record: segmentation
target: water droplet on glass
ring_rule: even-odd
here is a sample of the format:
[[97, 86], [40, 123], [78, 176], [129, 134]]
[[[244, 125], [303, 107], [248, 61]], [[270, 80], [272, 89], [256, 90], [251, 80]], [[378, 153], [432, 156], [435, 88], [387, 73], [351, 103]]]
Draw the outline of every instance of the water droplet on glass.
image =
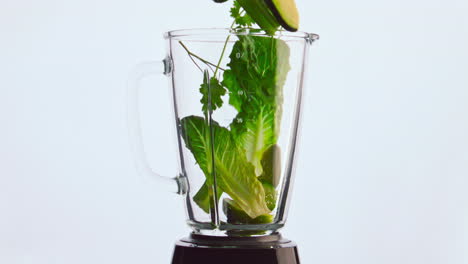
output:
[[243, 95], [244, 93], [241, 89], [239, 92], [238, 90], [238, 95]]
[[236, 58], [239, 59], [240, 58], [242, 54], [240, 53], [236, 53]]
[[242, 118], [236, 118], [236, 120], [238, 123], [242, 123], [243, 122]]

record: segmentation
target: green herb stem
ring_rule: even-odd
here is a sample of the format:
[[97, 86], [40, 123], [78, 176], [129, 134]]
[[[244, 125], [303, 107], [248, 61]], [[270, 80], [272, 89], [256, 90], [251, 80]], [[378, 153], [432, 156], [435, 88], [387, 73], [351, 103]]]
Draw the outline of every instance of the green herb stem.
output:
[[[219, 67], [221, 66], [220, 65], [224, 56], [225, 50], [226, 52], [227, 44], [230, 40], [230, 36], [229, 34], [225, 41], [222, 52], [217, 65], [216, 68], [215, 73], [214, 71], [214, 75], [215, 77], [219, 69], [223, 69]], [[234, 20], [230, 27], [230, 29], [233, 29], [236, 22], [235, 20]]]
[[182, 43], [182, 41], [179, 41], [179, 43], [186, 51], [189, 55], [194, 57], [206, 64], [212, 66], [216, 67], [215, 75], [218, 69], [220, 69], [224, 71], [226, 70], [218, 66], [220, 64], [216, 65], [208, 61], [193, 53], [187, 48], [185, 44]]
[[218, 69], [221, 69], [220, 66], [221, 63], [225, 52], [226, 51], [227, 43], [229, 42], [230, 36], [228, 36], [225, 41], [223, 49], [219, 60], [214, 73], [214, 75], [215, 77], [218, 71]]

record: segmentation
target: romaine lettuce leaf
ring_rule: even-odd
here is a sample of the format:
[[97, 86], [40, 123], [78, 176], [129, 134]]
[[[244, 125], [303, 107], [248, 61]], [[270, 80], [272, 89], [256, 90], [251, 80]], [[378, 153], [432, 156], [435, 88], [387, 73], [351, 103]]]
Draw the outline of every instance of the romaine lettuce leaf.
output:
[[263, 171], [261, 161], [264, 152], [277, 141], [277, 129], [275, 115], [275, 110], [272, 106], [260, 106], [257, 113], [253, 114], [246, 112], [240, 112], [234, 120], [231, 126], [233, 133], [233, 135], [237, 142], [244, 148], [247, 159], [255, 168], [255, 172], [257, 176], [261, 175]]
[[[261, 215], [270, 213], [265, 200], [265, 192], [261, 183], [256, 176], [254, 168], [246, 159], [243, 150], [238, 147], [229, 130], [220, 126], [216, 122], [212, 121], [209, 126], [204, 117], [191, 116], [181, 119], [182, 135], [187, 147], [192, 152], [200, 167], [204, 171], [208, 184], [212, 185], [215, 179], [217, 187], [229, 195], [244, 212], [252, 218], [255, 218]], [[210, 135], [212, 132], [213, 145], [209, 144], [206, 134]], [[207, 164], [210, 160], [212, 164]]]
[[193, 199], [200, 208], [207, 213], [210, 213], [211, 208], [213, 208], [213, 204], [214, 202], [218, 202], [223, 192], [220, 188], [217, 188], [216, 195], [216, 200], [213, 199], [214, 193], [214, 189], [213, 191], [214, 185], [209, 185], [208, 181], [205, 181], [201, 188], [198, 191], [194, 196]]
[[289, 61], [290, 50], [287, 44], [282, 40], [275, 38], [256, 36], [239, 36], [239, 40], [234, 45], [230, 56], [229, 69], [224, 72], [222, 85], [229, 89], [229, 102], [238, 112], [230, 126], [234, 138], [243, 148], [246, 153], [247, 160], [254, 165], [256, 175], [260, 176], [263, 171], [261, 161], [264, 152], [277, 141], [282, 113], [283, 96], [282, 92], [285, 81], [290, 68]]
[[263, 154], [261, 161], [262, 166], [263, 170], [262, 174], [259, 178], [260, 181], [270, 183], [272, 186], [277, 187], [279, 183], [281, 175], [281, 154], [280, 147], [275, 144], [268, 148]]

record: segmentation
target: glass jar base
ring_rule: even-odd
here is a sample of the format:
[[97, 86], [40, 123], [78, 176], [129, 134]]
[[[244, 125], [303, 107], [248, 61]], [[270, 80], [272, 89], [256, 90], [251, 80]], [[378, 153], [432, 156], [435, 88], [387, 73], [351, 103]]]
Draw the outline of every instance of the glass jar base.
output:
[[188, 224], [192, 229], [195, 234], [210, 236], [218, 236], [241, 237], [250, 236], [254, 237], [271, 235], [277, 233], [277, 231], [285, 225], [283, 223], [261, 224], [247, 224], [237, 225], [225, 223], [221, 223], [219, 226], [215, 226], [210, 223], [205, 223], [195, 222], [189, 221]]

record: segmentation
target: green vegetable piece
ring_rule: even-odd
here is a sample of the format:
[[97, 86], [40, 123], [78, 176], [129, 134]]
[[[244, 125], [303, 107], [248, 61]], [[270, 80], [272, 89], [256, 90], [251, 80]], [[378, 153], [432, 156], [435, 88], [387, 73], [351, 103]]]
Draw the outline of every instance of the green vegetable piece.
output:
[[282, 101], [282, 90], [288, 73], [290, 69], [289, 59], [290, 53], [289, 46], [282, 40], [270, 37], [254, 36], [239, 36], [239, 40], [234, 45], [231, 53], [229, 57], [230, 61], [228, 65], [230, 69], [224, 71], [223, 78], [223, 85], [228, 88], [230, 99], [229, 103], [241, 112], [245, 107], [255, 108], [266, 103], [275, 106], [281, 105]]
[[210, 213], [210, 209], [214, 207], [214, 203], [219, 201], [220, 198], [223, 192], [218, 188], [216, 192], [217, 196], [215, 201], [213, 198], [213, 186], [209, 185], [207, 181], [205, 181], [205, 182], [196, 194], [194, 195], [193, 199], [196, 203], [204, 212], [209, 213]]
[[276, 206], [276, 201], [277, 193], [275, 189], [271, 183], [266, 182], [262, 182], [262, 185], [264, 189], [265, 193], [265, 199], [267, 206], [270, 210], [274, 210], [274, 209]]
[[241, 112], [234, 121], [231, 127], [236, 139], [243, 147], [248, 161], [253, 164], [255, 168], [255, 172], [257, 176], [261, 175], [263, 170], [261, 162], [261, 159], [265, 151], [277, 141], [277, 121], [275, 118], [275, 113], [274, 108], [267, 106], [259, 107], [259, 112], [256, 114], [251, 114], [251, 112]]
[[283, 28], [289, 31], [297, 31], [299, 27], [299, 12], [296, 5], [295, 0], [265, 0], [269, 8]]
[[259, 178], [260, 181], [270, 183], [272, 186], [277, 187], [279, 183], [281, 176], [281, 154], [280, 147], [275, 144], [270, 147], [264, 152], [261, 160], [261, 164], [263, 169], [263, 173]]
[[273, 217], [268, 214], [261, 215], [254, 218], [251, 217], [247, 214], [238, 206], [236, 202], [230, 199], [226, 198], [223, 201], [223, 210], [227, 218], [227, 222], [231, 224], [265, 224], [273, 222]]
[[212, 112], [218, 108], [222, 106], [223, 102], [221, 97], [226, 94], [226, 90], [215, 77], [209, 78], [208, 72], [206, 70], [204, 73], [203, 83], [199, 89], [201, 94], [203, 95], [201, 100], [202, 106], [202, 110], [205, 114], [208, 112]]
[[211, 146], [211, 135], [208, 124], [204, 118], [198, 117], [191, 116], [184, 118], [180, 121], [181, 127], [181, 132], [187, 148], [191, 151], [197, 163], [205, 175], [206, 179], [208, 185], [213, 185], [213, 164]]
[[234, 1], [234, 6], [230, 9], [231, 17], [235, 19], [235, 24], [239, 25], [237, 26], [240, 27], [248, 27], [252, 26], [255, 22], [248, 14], [244, 12], [242, 14], [241, 10], [241, 6], [238, 1]]
[[271, 11], [264, 0], [236, 0], [240, 5], [247, 13], [251, 18], [254, 21], [268, 34], [273, 35], [279, 27], [279, 23], [276, 18]]
[[[221, 190], [229, 195], [236, 203], [249, 217], [254, 218], [270, 212], [265, 201], [265, 193], [262, 185], [255, 175], [254, 167], [246, 160], [245, 155], [240, 148], [238, 148], [228, 129], [220, 126], [214, 121], [210, 122], [211, 128], [207, 123], [203, 117], [189, 116], [181, 119], [182, 135], [187, 147], [191, 151], [200, 167], [205, 174], [208, 184], [213, 185], [215, 176], [217, 185]], [[212, 146], [206, 136], [212, 134], [213, 144]], [[208, 164], [211, 160], [212, 164]], [[213, 148], [213, 153], [210, 152]]]
[[239, 112], [230, 126], [235, 140], [241, 144], [246, 154], [248, 161], [254, 165], [256, 175], [260, 176], [263, 170], [260, 162], [264, 152], [277, 141], [282, 111], [281, 107], [283, 99], [282, 90], [288, 73], [290, 69], [289, 60], [289, 46], [283, 41], [275, 38], [256, 36], [240, 36], [234, 46], [230, 55], [229, 69], [224, 72], [222, 84], [229, 90], [229, 103]]

